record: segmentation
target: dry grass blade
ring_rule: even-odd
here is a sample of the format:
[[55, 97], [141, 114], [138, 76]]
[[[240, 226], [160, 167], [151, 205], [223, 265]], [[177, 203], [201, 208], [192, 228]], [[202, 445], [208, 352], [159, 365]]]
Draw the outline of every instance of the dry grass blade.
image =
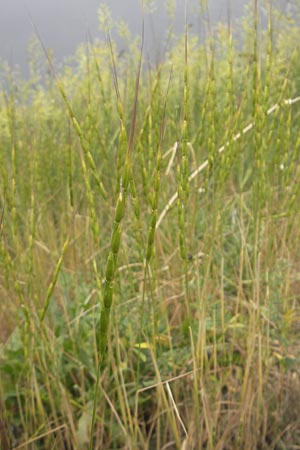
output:
[[168, 382], [166, 383], [166, 387], [170, 401], [175, 411], [175, 413], [179, 422], [180, 422], [181, 427], [182, 427], [187, 438], [189, 437], [188, 434], [187, 430], [180, 415], [179, 411], [173, 396], [172, 391]]
[[5, 205], [5, 201], [2, 208], [2, 210], [0, 220], [0, 236], [1, 238], [3, 234], [4, 224], [4, 219]]
[[25, 442], [21, 444], [16, 447], [14, 447], [14, 450], [18, 450], [26, 447], [27, 449], [29, 445], [39, 440], [52, 434], [67, 428], [65, 423], [52, 429], [33, 438], [32, 438]]

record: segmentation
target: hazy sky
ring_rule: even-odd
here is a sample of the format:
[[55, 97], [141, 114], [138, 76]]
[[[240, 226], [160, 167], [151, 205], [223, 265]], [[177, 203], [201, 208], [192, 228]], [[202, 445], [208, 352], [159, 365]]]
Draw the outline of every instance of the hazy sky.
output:
[[[87, 30], [96, 38], [98, 32], [98, 16], [97, 11], [102, 3], [106, 3], [110, 8], [114, 19], [122, 18], [127, 23], [134, 34], [141, 32], [142, 13], [141, 6], [141, 0], [108, 0], [104, 2], [100, 0], [0, 0], [0, 58], [8, 61], [10, 65], [20, 65], [23, 72], [26, 72], [27, 51], [28, 41], [33, 32], [30, 17], [31, 16], [38, 29], [47, 48], [52, 48], [57, 59], [61, 59], [73, 53], [77, 46], [86, 39]], [[167, 21], [167, 16], [164, 6], [165, 0], [156, 0], [157, 9], [151, 20], [146, 20], [146, 35], [148, 32], [148, 44], [154, 46], [160, 43], [163, 37]], [[242, 14], [243, 6], [248, 0], [210, 0], [210, 10], [213, 20], [224, 20], [227, 15], [228, 5], [230, 1], [232, 17], [238, 17]], [[176, 27], [179, 32], [183, 29], [185, 0], [176, 0]], [[195, 14], [195, 4], [199, 5], [200, 0], [189, 0], [190, 20], [196, 30], [199, 23]]]

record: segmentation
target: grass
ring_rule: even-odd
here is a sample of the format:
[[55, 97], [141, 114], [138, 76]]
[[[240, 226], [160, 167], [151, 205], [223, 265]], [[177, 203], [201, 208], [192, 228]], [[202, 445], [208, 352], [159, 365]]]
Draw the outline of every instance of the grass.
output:
[[299, 107], [300, 103], [299, 28], [296, 21], [268, 8], [266, 30], [260, 26], [256, 1], [243, 21], [236, 25], [218, 26], [203, 44], [186, 32], [180, 37], [171, 39], [164, 63], [156, 67], [146, 61], [141, 40], [129, 40], [129, 50], [119, 56], [111, 38], [79, 47], [72, 64], [56, 70], [52, 57], [33, 43], [32, 79], [24, 80], [4, 66], [1, 75], [3, 83], [0, 99], [1, 298], [0, 397], [0, 449], [200, 449], [300, 449], [299, 308]]

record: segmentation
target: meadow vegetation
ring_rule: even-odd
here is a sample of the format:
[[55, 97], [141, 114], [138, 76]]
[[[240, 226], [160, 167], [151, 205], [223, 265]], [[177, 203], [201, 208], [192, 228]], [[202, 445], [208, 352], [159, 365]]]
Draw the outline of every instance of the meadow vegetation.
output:
[[[284, 16], [266, 4], [263, 28], [254, 1], [243, 21], [217, 26], [213, 31], [206, 22], [206, 38], [203, 43], [186, 30], [180, 38], [170, 34], [166, 53], [160, 65], [148, 60], [140, 38], [132, 39], [123, 25], [118, 28], [128, 44], [126, 51], [120, 54], [111, 38], [82, 45], [71, 62], [58, 69], [50, 52], [45, 56], [41, 43], [33, 40], [30, 50], [31, 79], [25, 80], [2, 64], [0, 106], [0, 198], [1, 216], [0, 271], [0, 445], [1, 449], [60, 450], [102, 449], [181, 450], [300, 449], [300, 345], [299, 309], [300, 297], [300, 159], [300, 36], [296, 6], [292, 13]], [[100, 18], [106, 31], [109, 22], [104, 9]]]

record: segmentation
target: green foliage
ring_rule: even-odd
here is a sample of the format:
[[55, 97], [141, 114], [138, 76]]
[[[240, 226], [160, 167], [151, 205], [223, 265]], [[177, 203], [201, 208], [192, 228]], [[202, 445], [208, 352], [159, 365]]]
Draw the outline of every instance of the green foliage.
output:
[[[124, 54], [119, 54], [113, 41], [110, 46], [100, 41], [79, 48], [71, 64], [56, 72], [52, 58], [37, 49], [36, 39], [30, 45], [32, 79], [25, 81], [1, 66], [0, 125], [0, 208], [1, 212], [0, 259], [1, 326], [0, 369], [0, 425], [12, 447], [72, 449], [150, 449], [283, 448], [292, 449], [299, 441], [299, 419], [294, 413], [299, 402], [299, 224], [299, 107], [300, 79], [299, 28], [296, 22], [271, 10], [267, 30], [261, 29], [252, 8], [240, 24], [238, 44], [233, 29], [219, 25], [203, 44], [187, 33], [170, 44], [163, 64], [156, 68], [139, 66], [141, 39], [132, 40], [126, 26], [120, 21], [116, 27], [127, 46]], [[108, 34], [114, 24], [108, 7], [103, 4], [99, 11], [100, 28]], [[167, 2], [168, 15], [173, 19], [175, 2]], [[143, 2], [147, 11], [157, 7], [156, 2]], [[0, 447], [5, 445], [0, 432]]]

